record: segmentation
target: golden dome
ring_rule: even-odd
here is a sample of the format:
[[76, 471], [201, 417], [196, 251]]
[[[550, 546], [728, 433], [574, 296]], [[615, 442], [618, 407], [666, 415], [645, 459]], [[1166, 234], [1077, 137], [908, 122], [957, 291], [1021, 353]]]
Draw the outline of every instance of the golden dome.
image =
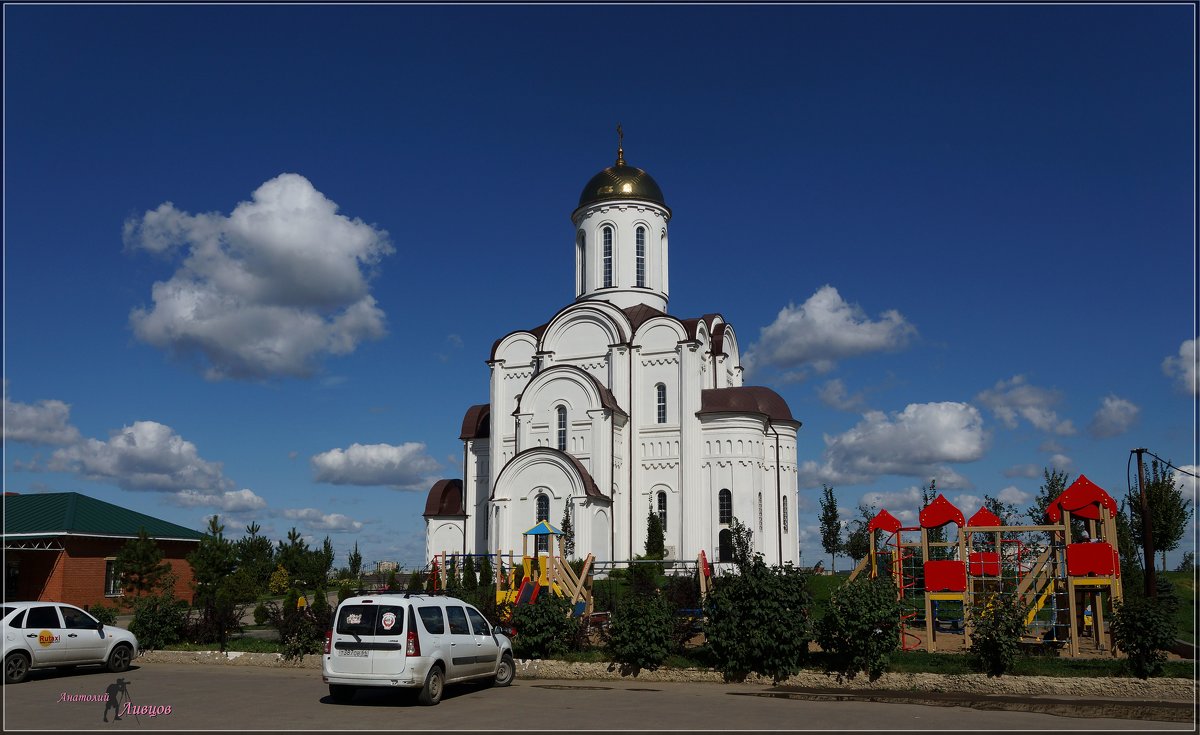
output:
[[587, 205], [606, 200], [645, 200], [667, 208], [663, 194], [657, 183], [646, 171], [626, 164], [623, 157], [623, 150], [619, 149], [616, 163], [593, 176], [585, 186], [580, 196], [578, 208], [582, 208]]

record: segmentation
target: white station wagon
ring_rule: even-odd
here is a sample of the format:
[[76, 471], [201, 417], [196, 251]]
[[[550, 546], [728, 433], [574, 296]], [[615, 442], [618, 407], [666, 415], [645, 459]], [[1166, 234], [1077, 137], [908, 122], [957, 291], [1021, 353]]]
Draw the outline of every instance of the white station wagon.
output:
[[387, 687], [419, 689], [418, 702], [424, 705], [435, 705], [442, 699], [444, 684], [472, 680], [488, 680], [496, 686], [509, 686], [515, 675], [511, 641], [499, 627], [493, 628], [477, 609], [460, 599], [415, 593], [382, 593], [348, 598], [339, 604], [331, 630], [327, 632], [322, 678], [335, 702], [350, 702], [358, 687]]
[[5, 602], [2, 606], [4, 645], [5, 684], [22, 683], [31, 669], [72, 667], [77, 665], [100, 664], [117, 673], [125, 671], [140, 653], [136, 636], [125, 629], [101, 623], [82, 609], [68, 604], [52, 602]]

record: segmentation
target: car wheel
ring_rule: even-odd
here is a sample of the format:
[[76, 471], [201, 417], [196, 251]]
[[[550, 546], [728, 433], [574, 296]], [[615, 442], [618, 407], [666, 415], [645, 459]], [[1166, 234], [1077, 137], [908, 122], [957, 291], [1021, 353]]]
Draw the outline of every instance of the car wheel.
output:
[[330, 696], [336, 703], [343, 704], [350, 703], [353, 699], [356, 692], [356, 688], [345, 685], [339, 685], [329, 684], [329, 690]]
[[107, 663], [108, 672], [116, 673], [120, 673], [129, 669], [132, 659], [132, 651], [128, 645], [121, 644], [115, 647], [109, 656]]
[[510, 685], [515, 677], [515, 669], [513, 660], [511, 654], [506, 652], [503, 655], [497, 668], [495, 678], [493, 684], [498, 687], [505, 687]]
[[4, 684], [15, 684], [20, 683], [26, 679], [30, 669], [30, 663], [28, 658], [24, 653], [14, 652], [5, 658], [5, 671]]
[[433, 666], [427, 676], [425, 683], [418, 696], [418, 703], [425, 706], [437, 705], [440, 701], [443, 693], [444, 683], [444, 675], [440, 666]]

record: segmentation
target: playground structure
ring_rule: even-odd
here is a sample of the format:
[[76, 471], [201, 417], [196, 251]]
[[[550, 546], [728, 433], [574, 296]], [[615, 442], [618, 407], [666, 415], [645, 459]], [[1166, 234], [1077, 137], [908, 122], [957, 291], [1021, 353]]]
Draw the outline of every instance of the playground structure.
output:
[[[1122, 600], [1119, 559], [1115, 549], [1117, 505], [1105, 491], [1082, 475], [1047, 507], [1046, 525], [1010, 526], [984, 507], [968, 519], [941, 494], [919, 512], [919, 525], [907, 527], [884, 508], [868, 524], [869, 552], [850, 575], [889, 576], [894, 581], [901, 604], [901, 648], [937, 651], [938, 609], [961, 609], [958, 628], [969, 642], [973, 620], [999, 599], [1017, 597], [1026, 611], [1024, 642], [1055, 646], [1073, 657], [1081, 655], [1081, 643], [1088, 640], [1090, 650], [1117, 653], [1104, 627], [1104, 609]], [[1072, 519], [1082, 521], [1089, 538], [1074, 538]], [[911, 630], [919, 627], [923, 616], [923, 637]]]
[[[593, 613], [592, 584], [592, 567], [595, 559], [591, 553], [585, 557], [581, 571], [577, 574], [566, 559], [565, 542], [562, 532], [545, 521], [541, 521], [522, 535], [522, 557], [518, 565], [513, 551], [509, 551], [506, 564], [504, 553], [499, 549], [494, 556], [494, 569], [496, 589], [496, 601], [498, 605], [513, 605], [532, 604], [545, 591], [568, 600], [572, 617], [589, 616]], [[440, 577], [441, 589], [445, 589], [447, 564], [456, 562], [460, 555], [443, 552], [430, 563], [434, 576]], [[558, 553], [529, 553], [528, 543], [529, 537], [546, 538], [548, 552], [557, 544]]]

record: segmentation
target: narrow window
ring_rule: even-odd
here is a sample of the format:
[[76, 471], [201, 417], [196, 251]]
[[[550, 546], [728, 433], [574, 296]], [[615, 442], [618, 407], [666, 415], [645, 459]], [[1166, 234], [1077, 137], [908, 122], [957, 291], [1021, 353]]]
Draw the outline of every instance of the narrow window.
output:
[[587, 289], [587, 283], [586, 278], [587, 270], [586, 265], [587, 261], [586, 242], [586, 236], [584, 232], [580, 231], [578, 237], [579, 278], [578, 292], [581, 296]]
[[613, 229], [607, 226], [603, 228], [603, 284], [606, 289], [613, 286]]
[[660, 383], [656, 385], [657, 419], [657, 423], [662, 424], [667, 423], [667, 403], [666, 386]]
[[557, 415], [557, 449], [561, 451], [566, 451], [567, 447], [567, 410], [565, 406], [559, 406], [556, 411]]
[[105, 560], [105, 595], [110, 597], [122, 595], [121, 581], [115, 570], [115, 558]]
[[[549, 497], [541, 492], [536, 498], [536, 522], [549, 521]], [[544, 534], [536, 536], [536, 548], [538, 552], [548, 552], [549, 546], [549, 536]]]
[[636, 283], [638, 287], [645, 287], [646, 283], [646, 257], [645, 228], [639, 226], [636, 230]]
[[759, 532], [763, 531], [763, 502], [762, 493], [760, 492], [757, 497], [757, 522]]
[[722, 489], [719, 493], [719, 523], [724, 524], [730, 524], [732, 521], [732, 502], [731, 491], [728, 489]]
[[733, 538], [730, 529], [722, 529], [719, 534], [718, 555], [718, 561], [723, 562], [728, 562], [733, 561], [734, 554], [733, 543]]
[[667, 496], [664, 490], [657, 493], [657, 510], [664, 533], [667, 529]]
[[784, 533], [788, 533], [788, 500], [786, 496], [782, 498], [782, 529]]

